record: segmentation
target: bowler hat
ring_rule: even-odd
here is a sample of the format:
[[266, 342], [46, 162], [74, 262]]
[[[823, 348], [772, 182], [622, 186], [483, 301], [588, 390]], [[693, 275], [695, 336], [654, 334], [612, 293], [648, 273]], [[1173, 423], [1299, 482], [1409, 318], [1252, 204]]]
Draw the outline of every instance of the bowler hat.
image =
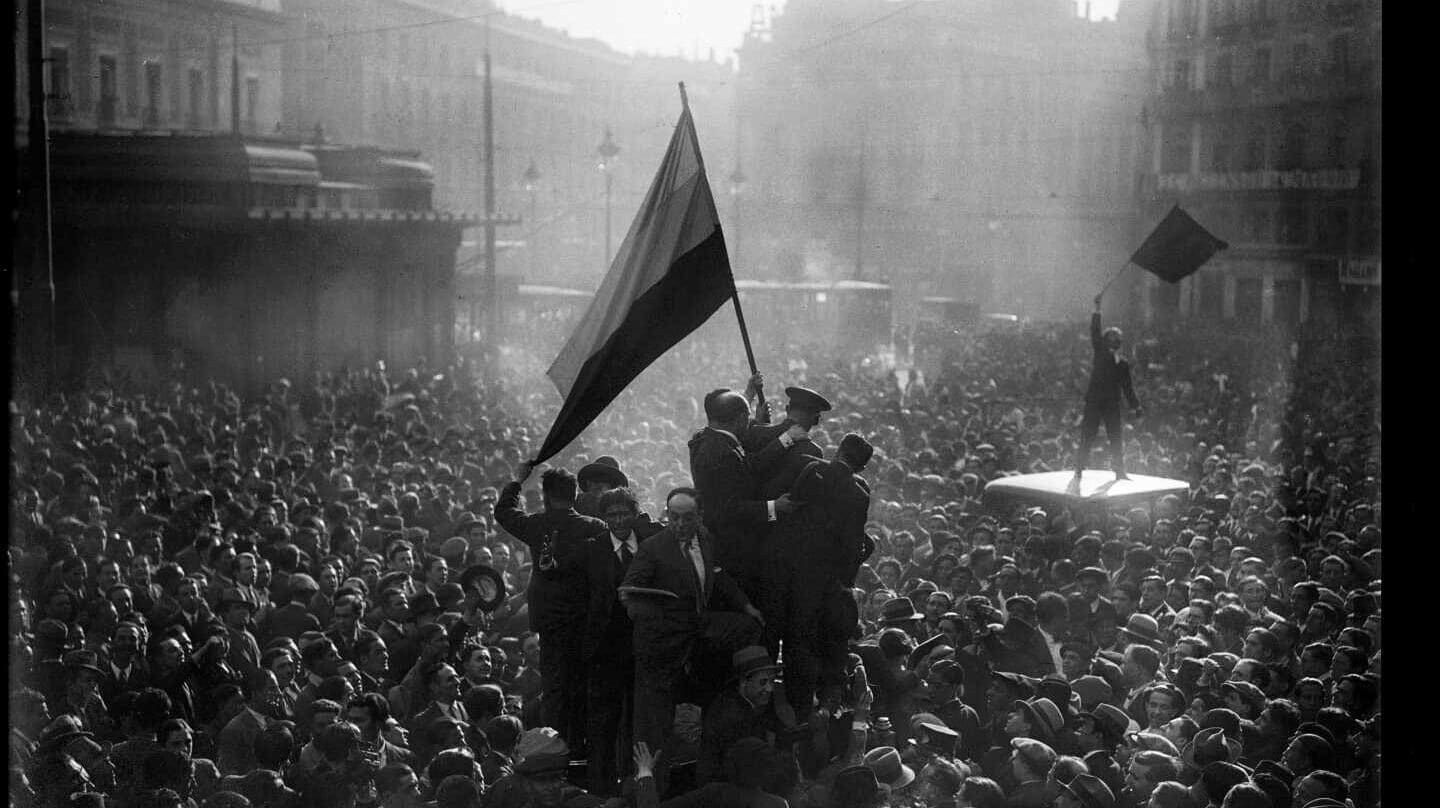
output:
[[732, 656], [732, 666], [731, 673], [733, 678], [742, 679], [754, 673], [765, 671], [771, 672], [780, 671], [782, 667], [774, 664], [767, 649], [763, 646], [753, 645], [739, 649]]
[[1059, 784], [1082, 804], [1085, 808], [1114, 808], [1116, 801], [1114, 793], [1100, 778], [1088, 773], [1082, 773], [1077, 775], [1068, 783]]
[[499, 571], [489, 565], [477, 564], [464, 569], [459, 579], [459, 583], [466, 592], [477, 591], [480, 596], [479, 610], [486, 612], [494, 611], [506, 598], [506, 587], [503, 577]]
[[882, 606], [881, 619], [882, 624], [898, 623], [924, 619], [924, 615], [918, 612], [909, 598], [902, 596], [890, 599]]
[[832, 407], [831, 403], [817, 392], [807, 388], [795, 386], [784, 388], [791, 406], [799, 408], [819, 412], [831, 411]]
[[1147, 614], [1136, 612], [1130, 616], [1125, 627], [1118, 629], [1120, 633], [1141, 644], [1158, 648], [1164, 645], [1157, 619]]
[[625, 487], [629, 485], [628, 477], [620, 470], [618, 462], [611, 456], [602, 456], [581, 468], [577, 474], [577, 483], [583, 489], [593, 482], [603, 482], [614, 487]]
[[895, 789], [903, 788], [915, 780], [915, 771], [903, 762], [897, 749], [891, 745], [872, 749], [863, 756], [863, 765], [872, 770], [878, 780]]

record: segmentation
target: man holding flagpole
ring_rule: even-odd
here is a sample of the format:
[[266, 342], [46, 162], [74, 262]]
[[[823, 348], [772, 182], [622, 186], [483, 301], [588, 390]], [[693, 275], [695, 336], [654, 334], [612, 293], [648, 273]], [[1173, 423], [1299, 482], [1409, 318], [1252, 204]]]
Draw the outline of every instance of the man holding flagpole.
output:
[[1122, 413], [1122, 394], [1137, 418], [1141, 414], [1140, 404], [1134, 392], [1128, 361], [1119, 355], [1123, 336], [1119, 328], [1113, 327], [1101, 331], [1101, 311], [1103, 293], [1096, 296], [1090, 327], [1093, 352], [1092, 370], [1085, 398], [1085, 406], [1081, 424], [1080, 444], [1076, 454], [1075, 477], [1080, 478], [1086, 466], [1092, 444], [1098, 432], [1099, 424], [1104, 423], [1110, 448], [1111, 466], [1118, 480], [1128, 479], [1124, 469]]

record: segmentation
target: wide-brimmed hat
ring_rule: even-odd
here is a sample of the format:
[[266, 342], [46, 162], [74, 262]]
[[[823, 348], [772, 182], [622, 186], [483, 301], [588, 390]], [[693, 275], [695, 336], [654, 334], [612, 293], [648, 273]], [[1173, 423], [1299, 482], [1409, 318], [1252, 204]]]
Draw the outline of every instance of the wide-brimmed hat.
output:
[[758, 645], [752, 645], [740, 649], [732, 654], [732, 663], [731, 674], [733, 679], [742, 679], [752, 674], [763, 671], [775, 672], [781, 670], [782, 666], [774, 664], [766, 648]]
[[[1182, 760], [1187, 764], [1197, 769], [1203, 768], [1206, 764], [1217, 761], [1238, 762], [1242, 753], [1242, 746], [1240, 742], [1227, 736], [1220, 727], [1210, 727], [1199, 731], [1182, 752]], [[1197, 762], [1198, 757], [1204, 757], [1204, 763]]]
[[248, 607], [249, 611], [253, 613], [258, 610], [258, 605], [252, 596], [237, 587], [228, 587], [223, 590], [218, 602], [218, 606], [222, 609], [234, 604], [242, 604]]
[[581, 468], [577, 474], [577, 483], [582, 490], [591, 482], [603, 482], [615, 487], [628, 487], [629, 483], [628, 477], [620, 470], [618, 461], [614, 458], [609, 456], [602, 456]]
[[43, 729], [38, 740], [38, 745], [42, 747], [53, 748], [79, 737], [93, 738], [94, 734], [86, 730], [76, 716], [69, 714], [61, 714]]
[[1163, 647], [1164, 641], [1160, 631], [1158, 621], [1152, 616], [1138, 612], [1131, 615], [1128, 620], [1126, 626], [1120, 628], [1119, 633], [1139, 643], [1158, 648]]
[[466, 592], [477, 591], [481, 597], [479, 607], [482, 611], [489, 612], [497, 608], [506, 599], [506, 587], [503, 576], [498, 570], [488, 565], [478, 564], [465, 568], [458, 581]]
[[1113, 792], [1100, 778], [1088, 773], [1077, 774], [1069, 783], [1061, 783], [1060, 786], [1078, 800], [1084, 808], [1115, 808], [1116, 798]]
[[68, 670], [89, 670], [99, 674], [103, 673], [98, 664], [99, 660], [97, 652], [86, 649], [81, 649], [68, 652], [62, 658], [63, 666]]
[[882, 607], [880, 623], [885, 624], [924, 619], [924, 615], [916, 610], [910, 598], [902, 596], [887, 601]]
[[554, 729], [545, 726], [524, 731], [515, 746], [517, 760], [513, 768], [517, 774], [528, 775], [557, 771], [563, 771], [568, 768], [570, 761], [570, 748]]
[[859, 799], [857, 804], [862, 804], [867, 799], [872, 800], [880, 792], [880, 784], [875, 771], [865, 765], [858, 765], [845, 768], [836, 775], [831, 791]]
[[863, 765], [873, 771], [878, 780], [894, 789], [904, 788], [915, 780], [915, 771], [903, 762], [897, 749], [891, 745], [872, 749], [863, 756]]
[[1046, 739], [1053, 739], [1058, 732], [1064, 728], [1065, 724], [1064, 716], [1057, 705], [1048, 698], [1041, 697], [1028, 700], [1017, 700], [1014, 704], [1015, 709], [1020, 710], [1026, 717], [1027, 722]]
[[1100, 703], [1090, 711], [1081, 713], [1079, 717], [1088, 717], [1113, 740], [1117, 741], [1122, 738], [1130, 725], [1130, 719], [1123, 710], [1113, 704], [1105, 703]]

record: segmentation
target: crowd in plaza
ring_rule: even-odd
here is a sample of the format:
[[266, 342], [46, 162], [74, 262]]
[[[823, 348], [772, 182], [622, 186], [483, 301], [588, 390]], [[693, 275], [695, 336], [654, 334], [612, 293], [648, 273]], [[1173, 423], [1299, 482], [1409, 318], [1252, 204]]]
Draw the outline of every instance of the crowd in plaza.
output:
[[918, 331], [887, 358], [817, 345], [759, 346], [763, 380], [703, 331], [656, 362], [573, 444], [541, 466], [530, 465], [560, 405], [537, 354], [518, 345], [457, 365], [337, 370], [247, 391], [187, 378], [143, 385], [112, 379], [75, 393], [11, 401], [11, 804], [23, 806], [215, 807], [840, 806], [1135, 808], [1369, 808], [1380, 805], [1381, 529], [1378, 381], [1351, 344], [1191, 330], [1130, 337], [1126, 350], [1142, 415], [1123, 424], [1125, 470], [1186, 481], [1190, 491], [1119, 511], [1046, 507], [986, 508], [983, 489], [997, 477], [1073, 468], [1093, 351], [1080, 323]]

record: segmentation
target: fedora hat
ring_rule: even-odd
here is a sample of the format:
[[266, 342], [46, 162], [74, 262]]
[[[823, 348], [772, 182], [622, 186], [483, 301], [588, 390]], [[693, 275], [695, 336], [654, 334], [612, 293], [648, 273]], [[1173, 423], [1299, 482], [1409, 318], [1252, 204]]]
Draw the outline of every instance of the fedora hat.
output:
[[104, 673], [98, 665], [99, 659], [96, 652], [84, 649], [67, 652], [62, 659], [64, 667], [68, 670], [89, 670], [99, 674]]
[[1130, 616], [1125, 626], [1119, 629], [1119, 633], [1139, 643], [1157, 648], [1163, 647], [1164, 643], [1159, 627], [1158, 621], [1150, 615], [1137, 612]]
[[1025, 714], [1027, 722], [1046, 739], [1053, 739], [1057, 733], [1065, 727], [1065, 719], [1059, 707], [1048, 698], [1040, 697], [1029, 700], [1017, 700], [1014, 707]]
[[877, 780], [893, 789], [903, 788], [915, 780], [915, 771], [903, 762], [897, 749], [891, 745], [872, 749], [863, 756], [863, 765], [873, 771]]
[[465, 592], [476, 591], [480, 596], [480, 609], [485, 612], [494, 611], [506, 599], [506, 586], [502, 574], [490, 565], [476, 564], [465, 569], [458, 580]]
[[603, 482], [615, 487], [627, 487], [629, 483], [628, 477], [620, 470], [618, 461], [614, 457], [608, 456], [601, 456], [594, 461], [582, 467], [576, 475], [578, 484], [583, 491], [591, 482]]
[[733, 679], [739, 680], [758, 672], [767, 671], [772, 673], [781, 670], [782, 666], [774, 664], [766, 648], [758, 645], [752, 645], [740, 649], [732, 654], [732, 663], [731, 674]]
[[76, 738], [81, 737], [94, 738], [93, 733], [86, 731], [76, 716], [69, 714], [61, 714], [43, 729], [38, 740], [38, 745], [42, 747], [54, 748]]
[[925, 616], [916, 610], [910, 598], [902, 596], [889, 600], [882, 607], [880, 623], [886, 624], [916, 620], [923, 620]]
[[1061, 787], [1067, 791], [1081, 803], [1084, 808], [1113, 808], [1116, 804], [1116, 798], [1112, 790], [1100, 778], [1088, 773], [1077, 774], [1069, 783], [1060, 783]]
[[[1182, 752], [1182, 760], [1193, 768], [1200, 769], [1212, 762], [1221, 761], [1238, 763], [1242, 752], [1242, 747], [1239, 741], [1226, 736], [1223, 729], [1219, 727], [1210, 727], [1199, 731]], [[1196, 759], [1204, 757], [1203, 763]]]
[[874, 771], [869, 767], [862, 765], [846, 767], [836, 775], [832, 788], [832, 793], [843, 794], [849, 797], [856, 797], [862, 802], [868, 799], [873, 800], [880, 790], [880, 783]]
[[1125, 734], [1130, 724], [1130, 719], [1123, 710], [1113, 704], [1103, 703], [1096, 705], [1094, 709], [1080, 715], [1091, 718], [1099, 729], [1113, 740], [1118, 742]]

